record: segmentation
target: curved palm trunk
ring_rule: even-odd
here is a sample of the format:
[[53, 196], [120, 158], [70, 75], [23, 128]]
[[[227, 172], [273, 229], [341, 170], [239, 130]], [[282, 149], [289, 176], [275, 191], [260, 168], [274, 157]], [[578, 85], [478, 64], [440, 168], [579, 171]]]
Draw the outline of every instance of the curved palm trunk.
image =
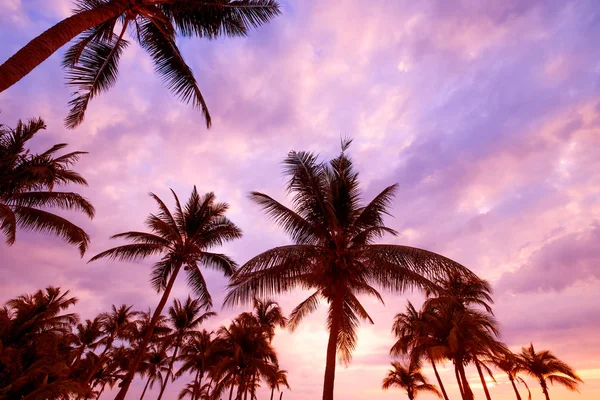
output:
[[271, 393], [270, 400], [273, 400], [274, 392], [275, 388], [273, 386]]
[[459, 390], [461, 397], [464, 400], [465, 398], [464, 392], [460, 376], [458, 365], [456, 363], [454, 364], [455, 368], [455, 374]]
[[491, 400], [491, 397], [481, 368], [480, 363], [476, 358], [475, 360], [475, 365], [479, 375], [486, 397], [487, 400]]
[[145, 385], [142, 393], [140, 399], [141, 400], [143, 399], [149, 385], [151, 378], [151, 376], [150, 376], [147, 381]]
[[459, 362], [459, 371], [462, 381], [463, 392], [464, 396], [463, 398], [466, 400], [474, 400], [474, 396], [467, 379], [463, 364]]
[[283, 394], [283, 392], [280, 392], [280, 395], [279, 400], [282, 400]]
[[20, 80], [65, 44], [86, 30], [118, 16], [124, 12], [129, 6], [129, 0], [113, 0], [108, 3], [100, 5], [92, 10], [87, 10], [76, 14], [56, 24], [32, 40], [0, 66], [0, 93]]
[[429, 349], [428, 352], [428, 356], [430, 360], [432, 366], [437, 380], [442, 393], [444, 398], [444, 400], [449, 400], [449, 399], [443, 384], [438, 372], [434, 361], [430, 354]]
[[514, 379], [511, 374], [507, 374], [514, 390], [517, 398], [517, 400], [522, 400], [519, 392], [514, 381]]
[[546, 400], [550, 400], [549, 394], [548, 391], [547, 385], [544, 378], [542, 377], [540, 377], [540, 384], [541, 386], [546, 399]]
[[340, 326], [340, 319], [343, 313], [343, 298], [338, 294], [331, 305], [333, 308], [331, 325], [326, 358], [326, 364], [324, 380], [323, 396], [323, 400], [333, 400], [336, 363], [337, 342]]
[[174, 349], [173, 355], [170, 362], [169, 367], [158, 397], [157, 400], [161, 400], [167, 385], [173, 369], [175, 359], [177, 355], [180, 345], [180, 340], [179, 337], [176, 345]]
[[[91, 391], [92, 387], [88, 387], [94, 375], [98, 372], [102, 365], [106, 357], [107, 352], [112, 348], [112, 344], [114, 340], [114, 334], [110, 336], [108, 341], [104, 349], [99, 358], [97, 363], [95, 363], [91, 370], [82, 384], [86, 391], [86, 394]], [[79, 399], [84, 396], [78, 396]]]
[[134, 358], [131, 362], [126, 376], [122, 383], [121, 389], [115, 398], [115, 400], [124, 400], [135, 374], [144, 355], [153, 333], [155, 325], [156, 325], [165, 306], [182, 264], [178, 264], [173, 271], [162, 297], [154, 313], [147, 331]]

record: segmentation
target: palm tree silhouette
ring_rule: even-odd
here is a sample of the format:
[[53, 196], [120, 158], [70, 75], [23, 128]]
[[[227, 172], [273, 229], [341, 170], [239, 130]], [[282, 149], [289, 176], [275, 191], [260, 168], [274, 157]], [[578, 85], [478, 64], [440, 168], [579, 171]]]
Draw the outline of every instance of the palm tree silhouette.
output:
[[185, 62], [176, 43], [176, 36], [194, 36], [211, 39], [221, 36], [246, 36], [250, 29], [265, 24], [280, 13], [278, 3], [273, 0], [219, 0], [215, 1], [153, 0], [77, 0], [73, 15], [50, 28], [29, 43], [0, 66], [0, 92], [12, 86], [66, 43], [79, 36], [74, 45], [66, 52], [63, 66], [67, 71], [68, 84], [75, 88], [74, 98], [69, 103], [71, 110], [66, 120], [67, 127], [73, 128], [83, 121], [85, 111], [91, 99], [114, 85], [117, 79], [119, 58], [130, 42], [124, 38], [128, 30], [154, 62], [156, 72], [163, 80], [167, 89], [184, 102], [202, 110], [208, 127], [211, 121], [207, 107], [191, 68]]
[[280, 386], [288, 387], [286, 388], [291, 389], [289, 384], [287, 380], [287, 374], [288, 374], [286, 370], [277, 370], [275, 374], [271, 376], [266, 380], [268, 384], [271, 389], [271, 393], [270, 400], [273, 400], [274, 393], [275, 389], [280, 390]]
[[284, 162], [286, 175], [291, 176], [287, 188], [293, 196], [291, 209], [265, 194], [253, 191], [251, 198], [291, 236], [294, 244], [274, 248], [258, 255], [243, 265], [233, 279], [226, 300], [226, 305], [249, 301], [255, 297], [265, 297], [288, 292], [298, 287], [314, 290], [312, 294], [292, 311], [289, 322], [290, 329], [294, 329], [306, 315], [314, 311], [323, 298], [329, 305], [327, 327], [329, 331], [323, 393], [323, 400], [333, 400], [336, 359], [336, 352], [344, 363], [349, 363], [357, 340], [356, 331], [361, 320], [373, 321], [356, 296], [366, 294], [384, 301], [373, 285], [397, 292], [410, 288], [436, 288], [430, 280], [440, 277], [442, 273], [450, 271], [468, 275], [473, 274], [456, 262], [437, 254], [417, 248], [395, 245], [378, 245], [373, 242], [387, 233], [397, 235], [396, 231], [384, 225], [383, 218], [396, 191], [396, 185], [389, 186], [366, 205], [361, 204], [358, 174], [346, 152], [352, 141], [342, 141], [342, 153], [328, 163], [319, 162], [313, 153], [291, 151]]
[[395, 387], [406, 390], [409, 400], [414, 400], [420, 392], [431, 392], [441, 398], [442, 394], [438, 390], [435, 385], [429, 384], [427, 380], [420, 370], [421, 366], [419, 360], [411, 360], [407, 366], [395, 361], [391, 363], [393, 369], [389, 370], [387, 375], [382, 382], [382, 388], [385, 390]]
[[199, 397], [203, 387], [202, 381], [206, 373], [216, 365], [217, 359], [214, 355], [213, 333], [203, 330], [202, 331], [193, 333], [189, 341], [182, 347], [182, 351], [179, 360], [183, 362], [175, 377], [179, 377], [186, 373], [190, 372], [194, 374], [194, 380], [192, 383], [190, 394], [186, 392], [186, 396], [190, 395], [193, 400], [195, 400]]
[[544, 350], [536, 352], [532, 343], [529, 347], [523, 347], [518, 360], [518, 370], [524, 372], [537, 379], [547, 400], [550, 400], [547, 382], [548, 381], [552, 384], [559, 384], [571, 391], [577, 391], [578, 384], [584, 382], [570, 366], [560, 360], [549, 351]]
[[115, 400], [124, 400], [126, 394], [146, 348], [150, 341], [154, 327], [159, 319], [181, 268], [183, 267], [187, 274], [187, 280], [193, 292], [203, 304], [212, 305], [212, 299], [199, 266], [204, 265], [221, 271], [227, 276], [233, 275], [237, 264], [226, 255], [206, 251], [211, 248], [241, 237], [241, 230], [225, 216], [228, 204], [216, 202], [214, 194], [210, 193], [200, 196], [195, 186], [187, 203], [183, 209], [176, 194], [172, 192], [176, 202], [175, 213], [171, 213], [162, 200], [154, 194], [150, 196], [158, 203], [159, 211], [158, 215], [151, 214], [145, 222], [152, 233], [140, 232], [125, 232], [111, 237], [130, 239], [132, 243], [107, 250], [93, 257], [90, 261], [106, 258], [132, 261], [163, 253], [162, 259], [154, 264], [151, 279], [152, 285], [158, 292], [163, 291], [162, 297], [155, 311], [149, 326], [139, 346], [139, 350], [133, 359], [120, 391]]
[[[133, 306], [128, 306], [123, 304], [118, 308], [113, 305], [111, 307], [111, 312], [104, 313], [99, 316], [104, 334], [106, 335], [100, 342], [104, 348], [97, 361], [91, 369], [83, 382], [84, 388], [88, 386], [94, 376], [100, 369], [103, 366], [109, 352], [112, 349], [115, 339], [119, 338], [124, 339], [128, 338], [134, 327], [134, 319], [138, 313], [131, 310]], [[90, 392], [93, 388], [92, 384], [88, 389]]]
[[173, 370], [174, 363], [177, 358], [179, 350], [183, 344], [195, 334], [200, 332], [196, 330], [207, 318], [217, 315], [213, 312], [206, 312], [202, 313], [202, 310], [206, 308], [207, 304], [203, 304], [199, 299], [192, 300], [189, 295], [183, 304], [177, 299], [174, 300], [174, 304], [169, 309], [170, 320], [172, 327], [172, 334], [165, 339], [173, 348], [173, 352], [170, 361], [169, 367], [165, 378], [162, 384], [158, 400], [162, 398], [168, 382]]
[[16, 238], [16, 227], [57, 235], [70, 244], [77, 245], [82, 256], [87, 248], [90, 238], [82, 229], [64, 218], [43, 209], [47, 207], [60, 209], [81, 211], [90, 218], [94, 217], [95, 210], [89, 201], [77, 193], [54, 191], [55, 187], [68, 184], [87, 185], [86, 180], [70, 168], [85, 152], [78, 151], [56, 156], [56, 153], [66, 147], [64, 143], [56, 144], [42, 153], [33, 153], [24, 146], [41, 130], [47, 129], [44, 120], [32, 119], [25, 123], [19, 121], [15, 130], [0, 124], [0, 228], [6, 237], [7, 244], [12, 245]]
[[519, 371], [518, 356], [510, 351], [506, 351], [505, 353], [496, 356], [489, 359], [488, 362], [492, 364], [494, 367], [507, 374], [507, 375], [515, 393], [517, 400], [522, 400], [522, 399], [514, 381], [517, 380], [524, 384], [529, 392], [529, 389], [527, 385], [524, 380], [517, 375]]
[[419, 360], [424, 357], [428, 359], [432, 366], [444, 399], [449, 400], [435, 363], [437, 361], [443, 360], [446, 355], [444, 343], [439, 337], [439, 322], [431, 307], [418, 311], [414, 308], [413, 304], [409, 301], [406, 308], [406, 312], [397, 314], [394, 319], [392, 330], [396, 336], [397, 340], [390, 350], [390, 353], [395, 356], [405, 355], [409, 354], [412, 359]]
[[160, 383], [161, 387], [165, 380], [163, 377], [169, 370], [169, 358], [165, 350], [154, 346], [146, 353], [140, 365], [140, 371], [142, 375], [148, 377], [140, 398], [142, 400], [148, 388], [152, 389], [155, 382], [157, 381]]

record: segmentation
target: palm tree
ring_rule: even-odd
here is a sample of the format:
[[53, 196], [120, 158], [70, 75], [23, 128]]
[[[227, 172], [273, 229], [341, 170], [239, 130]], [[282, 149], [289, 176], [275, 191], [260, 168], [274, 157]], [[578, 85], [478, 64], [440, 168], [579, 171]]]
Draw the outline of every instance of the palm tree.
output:
[[[243, 314], [233, 320], [229, 327], [222, 326], [218, 331], [215, 343], [215, 356], [220, 360], [215, 367], [217, 377], [221, 378], [218, 387], [231, 386], [229, 398], [233, 396], [233, 387], [237, 381], [238, 387], [236, 399], [241, 400], [243, 396], [247, 397], [248, 393], [254, 385], [254, 376], [262, 376], [267, 378], [274, 374], [278, 368], [277, 356], [275, 350], [271, 345], [266, 336], [257, 324]], [[218, 393], [222, 389], [217, 389]]]
[[161, 386], [165, 380], [163, 377], [169, 370], [169, 358], [165, 350], [157, 347], [153, 346], [145, 355], [140, 365], [140, 373], [144, 376], [148, 377], [140, 398], [142, 400], [148, 388], [152, 389], [153, 385], [157, 380]]
[[161, 76], [167, 88], [184, 102], [191, 103], [202, 110], [208, 127], [210, 124], [210, 115], [191, 68], [185, 62], [176, 44], [176, 36], [195, 36], [211, 39], [221, 36], [246, 36], [250, 29], [265, 24], [280, 13], [278, 3], [273, 0], [193, 0], [77, 0], [73, 15], [52, 27], [30, 42], [0, 66], [0, 92], [12, 86], [61, 47], [74, 38], [79, 38], [66, 53], [63, 66], [67, 71], [68, 84], [75, 88], [74, 98], [69, 103], [71, 110], [66, 120], [67, 127], [73, 128], [82, 122], [89, 102], [93, 97], [113, 86], [117, 79], [119, 58], [129, 43], [124, 34], [129, 31], [153, 60], [156, 72]]
[[87, 349], [93, 350], [100, 344], [98, 340], [102, 334], [102, 322], [100, 317], [97, 317], [92, 320], [86, 319], [85, 324], [78, 324], [76, 328], [77, 330], [77, 346], [76, 355], [73, 361], [73, 365], [77, 364]]
[[272, 341], [274, 337], [276, 327], [284, 328], [287, 323], [287, 319], [284, 315], [281, 308], [278, 303], [270, 299], [262, 300], [255, 298], [253, 300], [253, 313], [242, 313], [252, 318], [253, 318], [270, 341]]
[[521, 381], [526, 387], [529, 392], [529, 389], [523, 379], [517, 375], [519, 371], [518, 356], [514, 354], [510, 351], [506, 351], [505, 353], [489, 359], [488, 362], [498, 369], [507, 374], [515, 393], [517, 400], [522, 400], [522, 399], [518, 390], [515, 383], [515, 379]]
[[24, 147], [40, 130], [47, 129], [44, 120], [32, 119], [25, 123], [19, 121], [15, 129], [0, 125], [0, 228], [6, 237], [6, 241], [10, 246], [15, 242], [17, 225], [25, 229], [51, 233], [60, 237], [68, 243], [78, 246], [82, 257], [89, 243], [89, 236], [79, 227], [64, 218], [43, 209], [54, 208], [80, 211], [93, 219], [95, 211], [90, 202], [77, 193], [54, 191], [54, 187], [68, 184], [87, 185], [86, 180], [70, 168], [84, 152], [77, 151], [57, 156], [55, 153], [66, 147], [65, 143], [57, 144], [42, 153], [33, 153]]
[[203, 304], [209, 306], [213, 303], [204, 278], [199, 266], [202, 265], [222, 271], [227, 276], [232, 276], [236, 268], [235, 262], [226, 255], [206, 251], [211, 248], [241, 237], [241, 230], [224, 216], [229, 206], [225, 203], [216, 203], [214, 194], [210, 193], [200, 196], [195, 186], [186, 205], [183, 209], [176, 194], [172, 191], [176, 204], [174, 216], [161, 199], [153, 193], [151, 197], [158, 203], [159, 211], [157, 215], [151, 214], [145, 222], [152, 233], [140, 232], [125, 232], [111, 237], [130, 239], [132, 243], [107, 250], [93, 257], [90, 261], [106, 258], [128, 261], [143, 259], [153, 255], [162, 254], [162, 258], [154, 264], [151, 279], [152, 285], [158, 292], [163, 291], [161, 299], [156, 309], [136, 355], [132, 360], [127, 375], [115, 400], [124, 400], [132, 380], [151, 338], [154, 328], [160, 317], [181, 268], [183, 267], [187, 274], [187, 280], [193, 292]]
[[271, 389], [271, 393], [270, 400], [274, 400], [273, 399], [275, 389], [279, 390], [281, 385], [290, 389], [290, 386], [287, 380], [287, 371], [278, 369], [274, 375], [267, 379], [268, 384]]
[[212, 332], [204, 330], [193, 334], [189, 341], [182, 347], [182, 351], [179, 360], [183, 362], [175, 377], [181, 377], [185, 372], [190, 372], [195, 374], [194, 382], [192, 384], [192, 390], [191, 395], [193, 400], [195, 400], [199, 397], [201, 388], [203, 387], [202, 380], [207, 372], [215, 365], [217, 361], [214, 355]]
[[[109, 352], [113, 347], [114, 342], [116, 338], [127, 339], [134, 328], [134, 319], [138, 313], [131, 310], [133, 306], [128, 306], [124, 304], [118, 308], [114, 305], [111, 306], [111, 312], [101, 313], [100, 318], [105, 336], [101, 342], [105, 346], [97, 361], [91, 369], [89, 373], [83, 382], [83, 386], [87, 387], [95, 375], [103, 365]], [[90, 385], [89, 390], [93, 390], [93, 385]]]
[[382, 388], [385, 390], [394, 387], [400, 388], [406, 390], [409, 400], [414, 400], [420, 392], [430, 392], [441, 398], [442, 396], [435, 385], [429, 384], [427, 380], [420, 370], [421, 368], [420, 362], [416, 360], [411, 360], [408, 366], [406, 366], [399, 362], [395, 361], [391, 363], [393, 369], [389, 370], [387, 375], [382, 382]]
[[177, 358], [178, 352], [184, 342], [196, 333], [201, 333], [195, 330], [208, 318], [217, 315], [213, 312], [208, 312], [200, 313], [208, 305], [201, 303], [199, 299], [192, 300], [189, 296], [183, 305], [178, 299], [174, 299], [174, 305], [169, 308], [170, 321], [173, 328], [173, 332], [167, 339], [168, 342], [173, 343], [173, 352], [167, 373], [162, 385], [158, 400], [162, 399], [168, 381], [172, 374], [174, 362]]
[[389, 186], [366, 205], [361, 204], [358, 174], [346, 153], [351, 141], [342, 141], [342, 153], [328, 163], [319, 162], [313, 153], [291, 151], [284, 162], [286, 175], [291, 176], [287, 188], [293, 196], [291, 209], [263, 193], [253, 192], [250, 197], [291, 236], [294, 244], [276, 247], [258, 255], [242, 266], [232, 281], [226, 300], [227, 304], [246, 302], [256, 297], [264, 298], [290, 291], [297, 287], [315, 291], [291, 312], [289, 326], [294, 329], [305, 316], [316, 309], [322, 298], [329, 304], [327, 323], [329, 332], [323, 394], [323, 400], [333, 400], [336, 359], [336, 352], [344, 363], [349, 363], [357, 338], [356, 332], [360, 319], [373, 322], [356, 295], [367, 294], [383, 300], [373, 285], [397, 292], [410, 288], [436, 288], [431, 279], [440, 278], [442, 273], [454, 270], [462, 274], [472, 275], [465, 267], [443, 256], [424, 250], [406, 246], [373, 244], [386, 233], [397, 235], [396, 231], [384, 225], [383, 218], [397, 189], [396, 185]]
[[71, 330], [78, 321], [78, 315], [64, 312], [76, 303], [77, 299], [73, 297], [68, 297], [69, 291], [62, 293], [60, 288], [48, 287], [44, 291], [40, 290], [32, 294], [22, 295], [8, 301], [4, 307], [0, 309], [0, 398], [12, 399], [17, 398], [45, 399], [64, 398], [80, 394], [80, 385], [70, 374], [71, 353], [74, 337]]
[[438, 334], [439, 325], [435, 314], [431, 308], [425, 308], [419, 311], [414, 308], [413, 304], [409, 301], [407, 305], [405, 313], [399, 313], [395, 316], [392, 330], [396, 336], [397, 340], [390, 350], [390, 353], [395, 356], [410, 354], [411, 358], [418, 360], [424, 357], [428, 359], [432, 366], [444, 399], [449, 400], [440, 376], [437, 370], [435, 362], [444, 358], [445, 354], [445, 347]]
[[564, 386], [571, 391], [577, 391], [578, 384], [584, 382], [570, 366], [560, 360], [549, 351], [544, 350], [536, 352], [532, 343], [528, 348], [523, 347], [518, 359], [518, 370], [524, 372], [537, 379], [547, 400], [550, 400], [547, 383], [548, 380], [551, 384], [559, 384]]

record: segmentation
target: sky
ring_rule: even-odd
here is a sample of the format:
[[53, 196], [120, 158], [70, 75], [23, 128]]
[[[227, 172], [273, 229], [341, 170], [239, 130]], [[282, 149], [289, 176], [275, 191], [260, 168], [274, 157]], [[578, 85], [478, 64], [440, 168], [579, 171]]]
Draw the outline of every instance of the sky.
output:
[[[229, 216], [244, 232], [244, 238], [220, 248], [241, 264], [270, 247], [289, 243], [289, 238], [246, 197], [252, 189], [286, 200], [281, 162], [290, 150], [313, 150], [325, 160], [338, 153], [341, 136], [355, 138], [350, 153], [359, 171], [366, 201], [390, 184], [400, 184], [387, 224], [401, 233], [383, 241], [426, 248], [456, 260], [491, 282], [503, 339], [514, 352], [532, 342], [537, 349], [548, 349], [578, 370], [585, 383], [575, 395], [557, 386], [549, 389], [553, 400], [600, 398], [600, 91], [600, 3], [596, 0], [535, 0], [313, 1], [282, 1], [282, 15], [246, 38], [180, 41], [182, 52], [193, 69], [213, 117], [213, 127], [207, 131], [201, 113], [173, 99], [154, 74], [150, 58], [134, 42], [123, 55], [117, 86], [92, 101], [83, 124], [73, 131], [63, 127], [70, 93], [59, 65], [64, 48], [14, 86], [0, 94], [0, 123], [15, 127], [18, 120], [41, 116], [49, 127], [31, 143], [39, 151], [63, 141], [72, 149], [90, 152], [75, 167], [89, 181], [89, 187], [75, 189], [91, 200], [98, 212], [93, 222], [78, 214], [62, 213], [81, 225], [93, 238], [87, 254], [80, 259], [77, 249], [47, 235], [20, 231], [12, 248], [0, 243], [0, 302], [51, 285], [62, 287], [80, 299], [74, 310], [87, 319], [115, 304], [134, 304], [140, 311], [156, 305], [160, 297], [149, 286], [151, 260], [137, 263], [102, 261], [86, 264], [91, 256], [116, 244], [108, 236], [122, 231], [142, 230], [145, 217], [157, 209], [147, 194], [153, 191], [172, 206], [169, 187], [186, 199], [194, 185], [231, 205]], [[399, 391], [381, 392], [380, 384], [389, 366], [393, 315], [404, 310], [408, 298], [420, 306], [420, 293], [386, 294], [384, 307], [373, 298], [362, 299], [376, 324], [362, 325], [352, 365], [336, 370], [336, 398], [350, 400], [403, 398]], [[317, 399], [321, 394], [327, 338], [324, 305], [294, 332], [278, 331], [274, 342], [292, 388], [283, 399]], [[0, 0], [0, 60], [5, 60], [28, 41], [69, 14], [69, 0]], [[215, 271], [205, 271], [219, 314], [204, 326], [214, 330], [245, 309], [241, 307], [221, 309], [226, 280]], [[507, 379], [499, 373], [490, 390], [494, 400], [515, 398]], [[451, 399], [460, 397], [449, 362], [440, 370]], [[276, 299], [288, 313], [307, 294], [297, 291]], [[474, 368], [467, 370], [476, 398], [484, 398]], [[184, 278], [175, 287], [172, 298], [188, 296]], [[168, 398], [173, 400], [184, 383], [181, 379], [167, 389]], [[535, 400], [543, 396], [534, 379], [527, 379]], [[129, 394], [133, 399], [144, 387], [138, 379]], [[433, 371], [425, 366], [424, 371], [433, 382]]]

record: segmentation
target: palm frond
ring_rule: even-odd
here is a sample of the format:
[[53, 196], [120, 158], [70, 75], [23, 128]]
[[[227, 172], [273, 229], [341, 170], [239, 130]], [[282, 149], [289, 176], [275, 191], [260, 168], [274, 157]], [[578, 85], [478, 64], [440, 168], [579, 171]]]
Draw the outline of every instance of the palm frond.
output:
[[53, 233], [60, 237], [69, 244], [78, 245], [81, 256], [83, 256], [89, 244], [90, 239], [88, 234], [82, 229], [65, 219], [54, 214], [41, 210], [29, 207], [19, 206], [13, 208], [16, 218], [17, 224], [25, 229]]
[[57, 192], [53, 191], [49, 192], [39, 192], [25, 192], [13, 195], [11, 199], [11, 204], [26, 207], [54, 207], [69, 210], [76, 210], [84, 212], [88, 217], [93, 218], [95, 214], [95, 209], [89, 201], [79, 194], [72, 192]]
[[145, 22], [139, 29], [141, 42], [141, 46], [150, 54], [155, 66], [155, 70], [162, 78], [163, 82], [170, 91], [185, 103], [192, 103], [193, 106], [201, 109], [205, 119], [208, 128], [211, 124], [211, 117], [204, 99], [199, 89], [195, 78], [191, 69], [184, 60], [174, 40], [174, 32], [171, 26], [165, 33], [165, 29], [160, 29], [151, 22]]
[[90, 100], [99, 93], [107, 90], [115, 84], [117, 79], [119, 58], [123, 51], [128, 45], [128, 41], [123, 39], [123, 34], [127, 26], [123, 26], [123, 31], [120, 36], [114, 34], [110, 41], [90, 41], [82, 51], [78, 59], [78, 63], [72, 66], [67, 66], [67, 71], [66, 76], [68, 81], [68, 85], [76, 87], [76, 91], [73, 98], [69, 103], [71, 110], [65, 120], [66, 126], [71, 130], [83, 122], [85, 112]]
[[112, 260], [133, 261], [137, 261], [152, 255], [160, 254], [164, 249], [164, 245], [152, 243], [136, 243], [134, 244], [129, 244], [116, 247], [100, 253], [91, 258], [89, 262], [95, 261], [102, 258], [108, 258]]
[[304, 317], [315, 311], [318, 307], [320, 298], [321, 296], [320, 291], [316, 291], [298, 305], [294, 308], [289, 317], [287, 326], [291, 331], [295, 330]]
[[6, 237], [6, 244], [10, 245], [14, 244], [16, 237], [16, 226], [17, 222], [16, 217], [12, 209], [6, 205], [0, 203], [0, 222], [1, 220], [0, 228]]
[[187, 282], [192, 291], [208, 308], [212, 307], [212, 298], [208, 290], [206, 282], [202, 273], [199, 268], [195, 265], [190, 265], [186, 268], [187, 276]]
[[226, 255], [222, 254], [207, 252], [202, 252], [199, 257], [197, 261], [208, 267], [222, 272], [226, 277], [230, 277], [234, 275], [236, 271], [237, 265], [235, 261]]

